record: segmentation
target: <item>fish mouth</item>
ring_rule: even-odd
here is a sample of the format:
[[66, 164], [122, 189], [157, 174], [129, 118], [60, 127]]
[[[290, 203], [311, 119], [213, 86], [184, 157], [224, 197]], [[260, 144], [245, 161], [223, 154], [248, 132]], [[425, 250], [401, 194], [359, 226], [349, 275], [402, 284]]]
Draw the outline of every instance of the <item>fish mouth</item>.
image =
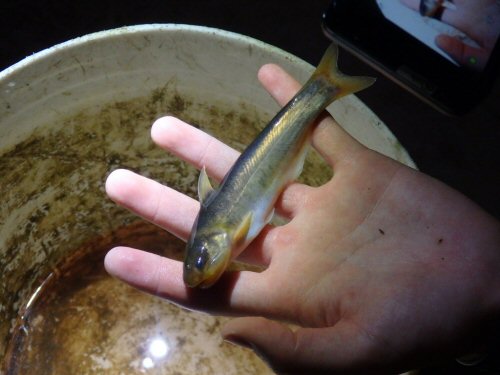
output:
[[214, 284], [219, 278], [223, 272], [223, 268], [220, 269], [222, 270], [218, 272], [204, 273], [197, 270], [184, 270], [183, 278], [186, 285], [191, 288], [208, 288]]
[[203, 282], [203, 275], [201, 272], [194, 270], [188, 270], [184, 269], [183, 278], [186, 285], [191, 288], [195, 288]]
[[185, 265], [183, 275], [184, 282], [188, 287], [193, 288], [200, 288], [205, 289], [211, 287], [220, 277], [223, 274], [230, 257], [226, 257], [222, 258], [220, 257], [213, 260], [211, 264], [205, 270], [201, 271], [195, 267], [187, 265]]

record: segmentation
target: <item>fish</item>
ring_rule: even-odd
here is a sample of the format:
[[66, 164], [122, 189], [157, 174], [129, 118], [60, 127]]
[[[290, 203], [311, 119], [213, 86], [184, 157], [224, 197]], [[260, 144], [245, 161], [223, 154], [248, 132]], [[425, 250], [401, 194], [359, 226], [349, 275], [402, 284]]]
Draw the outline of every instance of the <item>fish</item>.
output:
[[183, 281], [188, 287], [208, 288], [215, 284], [224, 272], [230, 261], [240, 254], [272, 219], [274, 212], [274, 205], [285, 187], [300, 175], [309, 146], [314, 121], [331, 102], [346, 95], [365, 89], [374, 83], [375, 79], [370, 77], [345, 75], [339, 71], [337, 66], [338, 46], [333, 42], [327, 49], [315, 71], [297, 94], [284, 106], [241, 154], [215, 190], [212, 186], [203, 165], [198, 182], [198, 191], [200, 208], [187, 242], [183, 268]]

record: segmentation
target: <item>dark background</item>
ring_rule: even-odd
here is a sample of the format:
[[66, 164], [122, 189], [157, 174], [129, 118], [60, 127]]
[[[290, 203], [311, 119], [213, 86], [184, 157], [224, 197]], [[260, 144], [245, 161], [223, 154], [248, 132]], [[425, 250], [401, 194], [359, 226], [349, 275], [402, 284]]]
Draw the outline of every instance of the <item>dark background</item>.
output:
[[[45, 1], [1, 0], [0, 5], [0, 70], [4, 69], [31, 54], [72, 38], [97, 31], [128, 25], [151, 23], [182, 23], [215, 27], [251, 36], [286, 50], [314, 65], [318, 62], [329, 42], [322, 32], [320, 24], [322, 14], [330, 0], [291, 1], [287, 0], [149, 0], [129, 0]], [[494, 89], [483, 103], [467, 115], [457, 118], [446, 116], [429, 107], [343, 50], [340, 60], [341, 69], [349, 74], [363, 74], [377, 76], [378, 80], [374, 86], [358, 95], [385, 123], [402, 143], [421, 170], [461, 191], [500, 219], [500, 153], [498, 149], [500, 138], [500, 81], [497, 77]], [[458, 374], [463, 372], [455, 367], [453, 373]], [[444, 373], [442, 369], [430, 373]]]
[[[320, 24], [322, 14], [330, 0], [299, 1], [281, 0], [166, 0], [134, 1], [130, 0], [44, 1], [2, 0], [0, 4], [0, 69], [4, 69], [31, 54], [72, 38], [97, 31], [128, 25], [151, 23], [183, 23], [215, 27], [247, 35], [274, 45], [294, 54], [312, 64], [316, 65], [329, 42], [322, 32]], [[495, 216], [500, 217], [500, 156], [498, 150], [500, 138], [500, 84], [497, 78], [495, 88], [481, 105], [465, 116], [454, 118], [439, 113], [376, 72], [344, 50], [339, 64], [346, 73], [378, 76], [377, 84], [358, 95], [385, 123], [402, 143], [421, 170], [461, 191]]]

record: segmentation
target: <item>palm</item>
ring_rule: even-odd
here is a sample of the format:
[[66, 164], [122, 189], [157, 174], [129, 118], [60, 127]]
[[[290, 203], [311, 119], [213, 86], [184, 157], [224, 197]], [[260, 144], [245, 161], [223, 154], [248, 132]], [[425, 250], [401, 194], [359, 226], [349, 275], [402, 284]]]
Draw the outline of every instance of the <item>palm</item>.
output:
[[[345, 164], [337, 163], [335, 177], [326, 185], [309, 191], [304, 204], [290, 223], [275, 234], [276, 247], [268, 270], [274, 277], [271, 284], [280, 286], [279, 291], [272, 297], [276, 304], [271, 316], [292, 321], [302, 326], [326, 328], [321, 332], [310, 330], [318, 337], [322, 335], [332, 341], [341, 340], [351, 352], [354, 347], [371, 356], [375, 352], [380, 356], [379, 361], [391, 361], [394, 366], [400, 361], [407, 364], [431, 359], [436, 353], [443, 354], [452, 341], [456, 343], [471, 334], [463, 326], [464, 322], [479, 321], [484, 310], [476, 291], [486, 289], [483, 265], [474, 262], [476, 247], [460, 242], [464, 228], [480, 226], [475, 215], [467, 215], [472, 204], [458, 194], [436, 181], [368, 150], [362, 150]], [[310, 345], [309, 331], [303, 330], [303, 345]], [[497, 258], [493, 251], [483, 262]], [[414, 353], [417, 347], [428, 348], [420, 353]], [[491, 267], [488, 279], [496, 272]], [[369, 360], [360, 355], [358, 361]]]
[[[262, 316], [291, 322], [303, 327], [297, 331], [272, 321], [249, 317], [234, 320], [223, 328], [223, 336], [236, 341], [249, 341], [277, 369], [292, 369], [299, 371], [337, 370], [344, 373], [357, 370], [367, 373], [367, 369], [400, 369], [414, 362], [419, 363], [439, 345], [445, 345], [451, 353], [455, 350], [448, 342], [466, 337], [470, 322], [478, 322], [480, 314], [493, 302], [491, 296], [477, 295], [490, 283], [497, 283], [498, 255], [491, 237], [482, 233], [499, 233], [496, 222], [459, 194], [432, 179], [367, 149], [350, 137], [326, 115], [317, 125], [313, 135], [313, 145], [333, 168], [336, 175], [326, 184], [317, 188], [294, 183], [284, 191], [277, 204], [277, 211], [291, 220], [282, 227], [267, 227], [241, 256], [244, 260], [266, 266], [263, 273], [246, 272], [228, 273], [212, 288], [200, 291], [187, 289], [182, 282], [182, 264], [132, 249], [114, 249], [106, 257], [106, 266], [109, 272], [134, 285], [188, 307], [223, 314], [242, 316]], [[197, 202], [166, 187], [126, 171], [116, 171], [107, 180], [107, 193], [116, 201], [182, 238], [186, 239], [199, 206]], [[211, 176], [220, 180], [237, 156], [236, 152], [200, 131], [171, 117], [155, 123], [152, 134], [157, 143], [198, 167], [206, 166]], [[276, 66], [266, 66], [260, 73], [261, 81], [279, 102], [284, 103], [297, 91], [299, 85]], [[477, 234], [464, 241], [463, 227]]]

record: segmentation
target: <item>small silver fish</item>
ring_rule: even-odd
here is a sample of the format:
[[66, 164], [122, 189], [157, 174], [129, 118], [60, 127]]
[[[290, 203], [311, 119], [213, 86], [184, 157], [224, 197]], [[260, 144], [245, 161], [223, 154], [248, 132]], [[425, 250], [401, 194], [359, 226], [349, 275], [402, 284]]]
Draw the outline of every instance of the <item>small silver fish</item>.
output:
[[312, 129], [311, 125], [319, 114], [334, 100], [370, 86], [376, 79], [368, 77], [353, 77], [344, 75], [338, 71], [337, 65], [338, 47], [333, 43], [327, 50], [315, 72], [293, 99], [277, 114], [240, 156], [227, 174], [217, 191], [211, 187], [205, 168], [202, 169], [198, 183], [198, 191], [201, 207], [187, 243], [183, 275], [185, 284], [190, 287], [208, 288], [216, 282], [225, 270], [231, 259], [240, 254], [272, 218], [276, 201], [285, 187], [300, 175], [308, 148]]

